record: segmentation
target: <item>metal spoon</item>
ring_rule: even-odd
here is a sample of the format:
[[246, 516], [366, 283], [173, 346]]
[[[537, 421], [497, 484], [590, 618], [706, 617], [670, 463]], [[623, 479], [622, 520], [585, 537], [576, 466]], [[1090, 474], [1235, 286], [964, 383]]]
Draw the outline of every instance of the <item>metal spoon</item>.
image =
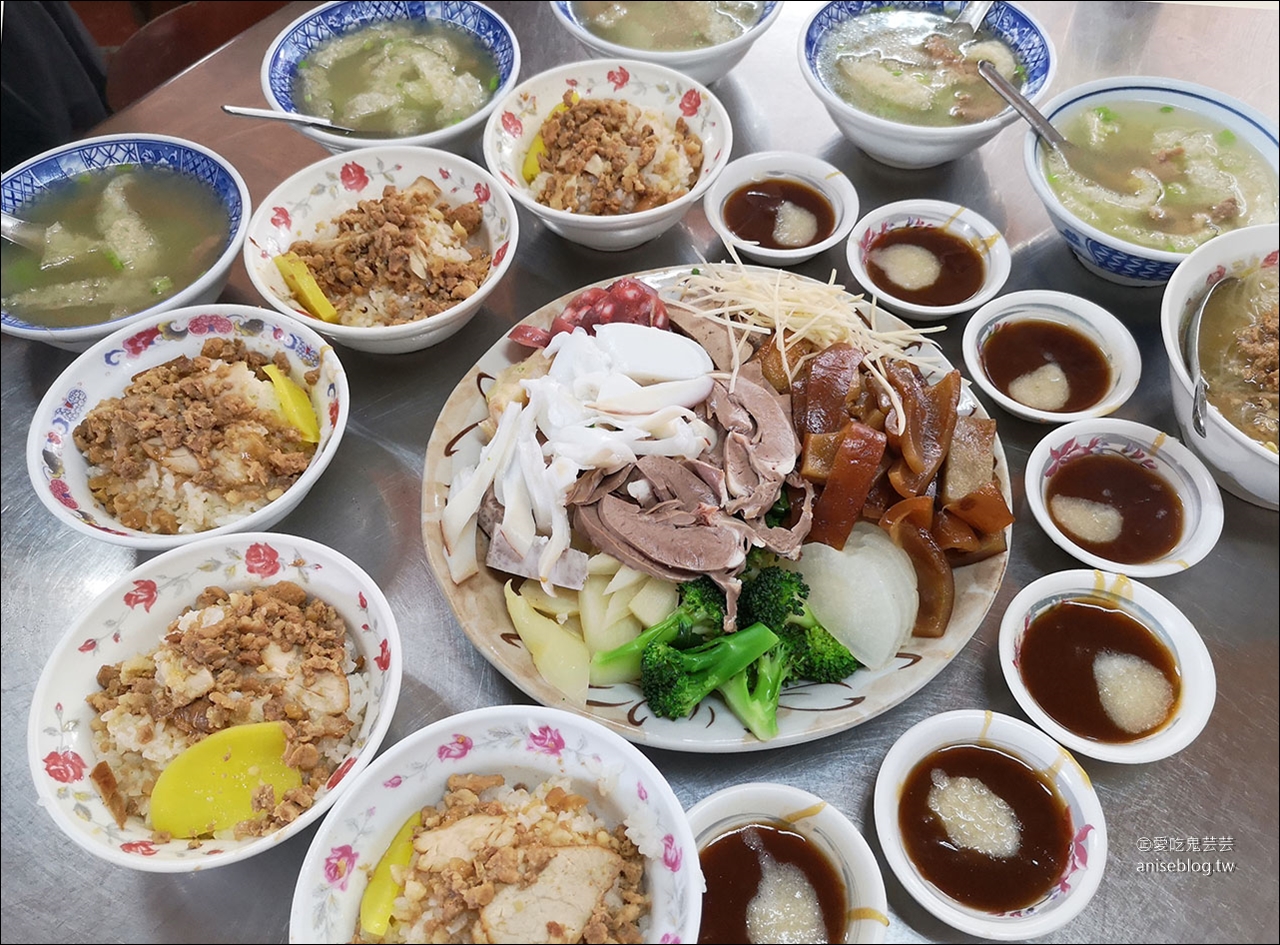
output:
[[1130, 160], [1115, 155], [1103, 156], [1075, 145], [1064, 137], [1007, 79], [998, 72], [993, 63], [985, 60], [978, 64], [979, 73], [993, 88], [1024, 119], [1028, 122], [1045, 143], [1057, 151], [1075, 172], [1117, 193], [1133, 193], [1133, 168], [1144, 162], [1136, 155]]
[[43, 251], [45, 244], [45, 231], [44, 227], [16, 217], [6, 212], [0, 212], [0, 236], [13, 243], [35, 251]]
[[1208, 383], [1201, 370], [1199, 354], [1199, 339], [1203, 317], [1211, 298], [1222, 287], [1239, 281], [1237, 277], [1228, 276], [1215, 283], [1204, 296], [1189, 321], [1183, 341], [1183, 349], [1189, 373], [1194, 382], [1192, 409], [1192, 425], [1197, 435], [1203, 438], [1206, 434], [1204, 418], [1207, 407], [1207, 397]]
[[976, 33], [993, 5], [995, 0], [979, 0], [965, 4], [965, 6], [952, 22], [951, 28], [971, 36]]
[[224, 112], [235, 116], [257, 118], [280, 121], [292, 124], [313, 127], [337, 133], [355, 135], [362, 133], [357, 130], [349, 127], [336, 124], [325, 118], [276, 111], [268, 109], [225, 105], [221, 106]]

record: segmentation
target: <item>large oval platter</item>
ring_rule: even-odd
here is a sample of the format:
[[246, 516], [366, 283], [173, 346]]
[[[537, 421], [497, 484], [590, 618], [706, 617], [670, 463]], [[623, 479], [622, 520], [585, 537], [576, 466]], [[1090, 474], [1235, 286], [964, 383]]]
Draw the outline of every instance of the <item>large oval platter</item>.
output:
[[[956, 601], [946, 633], [938, 639], [911, 638], [888, 667], [875, 671], [862, 669], [840, 684], [807, 683], [784, 689], [778, 714], [779, 734], [774, 740], [759, 742], [715, 697], [704, 701], [690, 719], [670, 720], [656, 717], [647, 707], [637, 685], [627, 684], [590, 688], [586, 706], [572, 704], [540, 676], [509, 619], [502, 589], [508, 576], [484, 568], [459, 586], [452, 582], [445, 561], [440, 520], [454, 468], [473, 463], [484, 441], [475, 427], [487, 414], [484, 391], [500, 371], [527, 356], [530, 350], [503, 337], [475, 364], [447, 399], [434, 428], [425, 457], [422, 515], [424, 542], [430, 563], [461, 627], [478, 651], [515, 685], [542, 704], [568, 709], [595, 719], [634, 742], [667, 749], [704, 752], [744, 752], [806, 742], [849, 729], [892, 708], [922, 688], [950, 662], [973, 636], [994, 601], [1007, 565], [1008, 552], [955, 571]], [[687, 266], [634, 273], [634, 277], [660, 289], [691, 273]], [[523, 323], [547, 329], [576, 291], [535, 310]], [[995, 472], [1008, 501], [1010, 489], [1006, 458], [997, 437]], [[982, 414], [982, 407], [965, 389], [959, 410]], [[881, 312], [880, 330], [908, 327], [892, 316]], [[951, 368], [938, 351], [940, 369]], [[605, 288], [614, 278], [596, 284]]]

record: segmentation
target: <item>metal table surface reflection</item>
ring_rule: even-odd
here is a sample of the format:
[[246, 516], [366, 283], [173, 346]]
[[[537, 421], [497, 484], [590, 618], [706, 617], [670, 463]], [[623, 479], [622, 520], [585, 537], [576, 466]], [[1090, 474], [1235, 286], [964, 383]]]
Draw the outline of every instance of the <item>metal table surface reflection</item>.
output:
[[[1277, 941], [1277, 800], [1277, 516], [1225, 495], [1226, 530], [1212, 555], [1189, 572], [1148, 582], [1184, 610], [1206, 640], [1216, 667], [1220, 694], [1208, 727], [1194, 744], [1172, 759], [1131, 767], [1080, 759], [1097, 787], [1110, 829], [1110, 856], [1101, 890], [1085, 912], [1045, 941]], [[34, 406], [73, 355], [4, 335], [0, 350], [3, 367], [3, 663], [3, 940], [19, 942], [285, 942], [294, 879], [314, 830], [244, 864], [190, 875], [152, 875], [105, 865], [72, 845], [38, 806], [27, 763], [25, 730], [32, 693], [46, 657], [87, 602], [141, 561], [141, 555], [75, 534], [56, 524], [31, 492], [22, 455]], [[426, 443], [443, 400], [468, 367], [522, 315], [584, 283], [646, 268], [722, 257], [723, 249], [697, 208], [676, 229], [633, 251], [606, 255], [563, 242], [523, 212], [516, 266], [466, 331], [435, 348], [398, 357], [339, 350], [350, 376], [354, 409], [348, 434], [327, 474], [278, 530], [325, 542], [355, 559], [380, 583], [396, 611], [406, 650], [404, 687], [388, 744], [450, 713], [491, 704], [528, 701], [467, 643], [428, 568], [419, 529], [420, 480]], [[1120, 315], [1139, 340], [1145, 369], [1139, 389], [1119, 415], [1176, 433], [1158, 321], [1161, 291], [1116, 287], [1084, 272], [1052, 229], [1022, 170], [1023, 126], [1009, 127], [980, 151], [937, 169], [909, 173], [877, 165], [840, 136], [798, 72], [796, 37], [813, 4], [787, 2], [780, 21], [715, 88], [734, 119], [735, 155], [780, 147], [816, 154], [847, 172], [866, 209], [911, 195], [964, 201], [1002, 227], [1014, 252], [1013, 274], [1005, 289], [1049, 288], [1079, 293]], [[900, 733], [928, 715], [955, 708], [984, 707], [1021, 716], [998, 670], [996, 640], [1002, 610], [1019, 590], [1042, 573], [1078, 566], [1033, 521], [1019, 485], [1026, 458], [1045, 429], [988, 406], [999, 421], [1015, 484], [1017, 521], [1009, 571], [991, 612], [972, 641], [935, 680], [904, 704], [857, 728], [810, 744], [745, 754], [708, 756], [647, 749], [687, 807], [722, 786], [753, 780], [781, 781], [814, 791], [847, 813], [881, 854], [871, 819], [872, 788], [879, 763]], [[1054, 39], [1060, 63], [1052, 92], [1111, 74], [1169, 74], [1215, 87], [1277, 118], [1277, 10], [1244, 10], [1188, 4], [1027, 2]], [[192, 138], [226, 155], [247, 179], [255, 204], [291, 172], [324, 156], [322, 150], [287, 127], [223, 115], [220, 104], [262, 105], [258, 76], [260, 57], [275, 34], [309, 4], [284, 9], [102, 125], [99, 132], [150, 131]], [[518, 32], [526, 76], [584, 56], [542, 3], [493, 3]], [[886, 867], [891, 942], [965, 940], [915, 904]], [[1231, 838], [1229, 852], [1144, 852], [1141, 847], [1205, 837]], [[842, 246], [799, 268], [809, 276], [850, 280]], [[950, 320], [940, 345], [958, 366], [965, 316]], [[223, 301], [258, 301], [239, 262]], [[1151, 860], [1187, 864], [1185, 872], [1144, 873]], [[1216, 859], [1234, 870], [1206, 875], [1191, 870]]]

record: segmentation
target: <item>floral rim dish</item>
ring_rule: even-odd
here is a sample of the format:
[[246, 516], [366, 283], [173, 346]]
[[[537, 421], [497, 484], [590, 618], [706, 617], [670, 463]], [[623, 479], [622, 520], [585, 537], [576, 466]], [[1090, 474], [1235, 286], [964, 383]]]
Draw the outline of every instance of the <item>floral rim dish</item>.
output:
[[[50, 386], [35, 413], [27, 438], [27, 468], [33, 487], [43, 503], [65, 526], [103, 541], [149, 551], [171, 548], [207, 537], [270, 527], [298, 506], [331, 461], [341, 441], [351, 409], [347, 376], [333, 349], [305, 325], [263, 309], [236, 305], [207, 305], [154, 315], [148, 320], [127, 324], [79, 356]], [[306, 471], [278, 498], [234, 521], [203, 531], [165, 535], [125, 527], [99, 505], [89, 488], [89, 464], [71, 435], [89, 411], [105, 399], [119, 396], [136, 374], [182, 356], [195, 357], [209, 338], [235, 339], [269, 357], [283, 351], [297, 380], [313, 369], [320, 374], [309, 395], [319, 424], [319, 441]]]
[[[977, 212], [957, 204], [940, 200], [908, 199], [883, 205], [865, 214], [853, 227], [847, 243], [847, 262], [856, 280], [879, 305], [902, 317], [919, 321], [940, 320], [981, 307], [995, 297], [1008, 278], [1012, 265], [1012, 256], [1008, 243], [997, 227]], [[904, 301], [876, 286], [868, 274], [867, 263], [874, 240], [891, 231], [913, 228], [933, 228], [941, 230], [969, 244], [980, 255], [984, 269], [982, 282], [974, 294], [960, 302], [946, 305], [927, 305]]]
[[[514, 205], [485, 169], [450, 152], [400, 145], [388, 145], [327, 157], [297, 172], [274, 188], [254, 213], [244, 245], [244, 263], [254, 287], [275, 310], [302, 321], [321, 334], [354, 349], [380, 353], [397, 353], [423, 349], [451, 337], [471, 320], [511, 267], [518, 238], [518, 220]], [[317, 230], [360, 201], [379, 199], [388, 184], [404, 190], [421, 175], [439, 186], [443, 198], [454, 206], [476, 200], [482, 209], [481, 232], [491, 257], [490, 271], [475, 293], [437, 314], [401, 324], [360, 327], [326, 322], [306, 312], [294, 299], [273, 259], [299, 240], [315, 238]]]
[[[858, 216], [859, 202], [856, 190], [846, 175], [828, 162], [803, 153], [788, 151], [771, 151], [752, 154], [733, 160], [706, 193], [704, 212], [710, 224], [726, 247], [740, 256], [767, 265], [781, 266], [798, 265], [837, 245], [847, 237]], [[773, 179], [794, 180], [818, 192], [832, 207], [834, 219], [831, 233], [824, 239], [802, 247], [775, 249], [744, 240], [732, 232], [724, 218], [725, 204], [737, 189], [753, 183]]]
[[498, 69], [498, 87], [481, 109], [454, 125], [432, 132], [400, 138], [343, 134], [297, 125], [296, 130], [335, 154], [392, 142], [423, 147], [439, 147], [457, 150], [472, 142], [496, 102], [517, 82], [521, 62], [520, 49], [514, 32], [502, 18], [483, 4], [470, 2], [423, 2], [419, 0], [403, 0], [394, 4], [344, 0], [333, 0], [302, 14], [279, 33], [264, 55], [260, 70], [260, 85], [270, 108], [287, 113], [300, 113], [293, 100], [293, 81], [300, 65], [314, 53], [316, 46], [329, 39], [376, 23], [409, 21], [444, 20], [470, 33], [493, 57]]
[[[1063, 423], [1112, 413], [1124, 404], [1136, 389], [1141, 375], [1141, 353], [1132, 335], [1117, 318], [1105, 309], [1082, 297], [1063, 292], [1033, 290], [1009, 293], [986, 303], [966, 323], [963, 339], [963, 353], [970, 376], [999, 406], [1016, 415], [1042, 423]], [[1076, 330], [1095, 343], [1109, 364], [1111, 374], [1109, 390], [1095, 405], [1080, 411], [1060, 412], [1034, 408], [1015, 400], [995, 385], [985, 369], [983, 350], [992, 335], [1007, 325], [1025, 319], [1053, 322]]]
[[[1133, 577], [1152, 577], [1178, 573], [1196, 564], [1210, 552], [1220, 536], [1224, 519], [1223, 501], [1217, 486], [1204, 464], [1177, 439], [1151, 427], [1118, 418], [1085, 419], [1064, 425], [1048, 433], [1031, 452], [1025, 470], [1026, 496], [1037, 522], [1060, 548], [1092, 567]], [[1115, 562], [1089, 552], [1072, 541], [1053, 521], [1046, 506], [1045, 491], [1050, 478], [1068, 459], [1095, 454], [1122, 455], [1163, 478], [1173, 487], [1182, 503], [1183, 521], [1182, 534], [1171, 550], [1152, 561], [1127, 564]]]
[[[1066, 749], [1032, 726], [1015, 718], [988, 710], [952, 710], [922, 720], [898, 738], [882, 762], [874, 789], [874, 818], [880, 844], [891, 869], [914, 899], [934, 916], [962, 932], [990, 939], [1021, 940], [1036, 938], [1060, 928], [1084, 910], [1102, 881], [1108, 848], [1107, 830], [1101, 805], [1088, 776]], [[908, 775], [917, 763], [942, 747], [974, 744], [1006, 751], [1043, 773], [1066, 803], [1071, 821], [1071, 849], [1065, 872], [1044, 898], [1025, 908], [1009, 912], [993, 913], [962, 905], [923, 878], [905, 851], [898, 817], [900, 796]]]
[[[1070, 570], [1047, 575], [1029, 584], [1012, 600], [1001, 621], [999, 640], [1000, 660], [1004, 678], [1020, 707], [1040, 729], [1070, 750], [1099, 760], [1125, 764], [1147, 763], [1173, 755], [1193, 742], [1207, 724], [1216, 700], [1216, 675], [1210, 655], [1196, 628], [1178, 607], [1150, 587], [1121, 575], [1092, 570]], [[1055, 721], [1036, 701], [1023, 679], [1019, 667], [1021, 644], [1032, 622], [1046, 610], [1063, 601], [1075, 599], [1100, 599], [1130, 616], [1149, 629], [1173, 654], [1182, 688], [1170, 718], [1160, 728], [1132, 742], [1105, 742], [1079, 735]]]
[[[186, 872], [226, 865], [275, 847], [313, 824], [350, 785], [375, 754], [390, 725], [400, 690], [402, 652], [395, 618], [384, 595], [369, 576], [345, 556], [309, 539], [268, 532], [211, 537], [150, 559], [116, 581], [85, 610], [51, 656], [36, 687], [28, 722], [28, 760], [40, 801], [64, 833], [87, 851], [117, 865], [148, 872]], [[194, 848], [181, 838], [163, 843], [136, 817], [120, 830], [88, 778], [96, 757], [89, 723], [94, 713], [84, 698], [97, 689], [96, 676], [99, 666], [147, 651], [159, 642], [171, 621], [211, 583], [233, 591], [284, 580], [295, 582], [336, 609], [347, 624], [349, 639], [364, 662], [371, 695], [351, 756], [332, 775], [311, 809], [283, 829], [259, 838], [206, 841]]]
[[688, 810], [689, 821], [700, 850], [724, 834], [751, 823], [768, 823], [798, 833], [817, 846], [825, 854], [842, 878], [847, 894], [848, 927], [843, 942], [870, 945], [884, 941], [890, 923], [884, 884], [879, 865], [868, 843], [849, 818], [836, 807], [810, 792], [782, 783], [754, 782], [734, 785], [712, 793]]
[[476, 709], [436, 721], [401, 740], [381, 755], [337, 804], [316, 833], [301, 868], [291, 908], [290, 942], [349, 942], [357, 925], [362, 895], [372, 871], [402, 824], [421, 807], [439, 802], [451, 773], [500, 773], [533, 786], [553, 776], [564, 776], [592, 800], [595, 812], [614, 824], [626, 819], [645, 837], [648, 891], [652, 901], [647, 941], [690, 942], [697, 939], [701, 910], [702, 877], [692, 833], [679, 802], [661, 773], [638, 749], [596, 723], [556, 709], [513, 705]]
[[0, 331], [79, 352], [122, 326], [186, 306], [213, 303], [222, 291], [247, 231], [251, 207], [250, 190], [236, 169], [220, 155], [198, 143], [170, 136], [129, 133], [92, 138], [64, 145], [39, 154], [4, 173], [0, 199], [4, 212], [21, 217], [23, 206], [50, 187], [90, 171], [126, 165], [165, 167], [200, 181], [215, 193], [228, 215], [228, 225], [220, 256], [201, 277], [153, 306], [112, 321], [72, 327], [51, 328], [33, 325], [6, 312], [0, 313]]
[[[429, 560], [461, 628], [481, 655], [521, 690], [543, 704], [578, 711], [638, 744], [691, 752], [730, 752], [757, 751], [810, 741], [854, 727], [892, 708], [927, 685], [968, 644], [997, 595], [1008, 559], [1007, 551], [957, 571], [955, 606], [945, 634], [939, 638], [914, 637], [880, 670], [859, 669], [848, 681], [832, 684], [807, 683], [784, 694], [778, 715], [779, 733], [775, 739], [763, 742], [746, 730], [735, 716], [706, 701], [689, 719], [665, 720], [648, 709], [639, 686], [629, 683], [590, 688], [585, 707], [575, 707], [537, 671], [528, 651], [510, 622], [500, 573], [485, 568], [462, 584], [452, 582], [443, 548], [441, 521], [453, 468], [475, 461], [483, 442], [476, 425], [489, 414], [483, 394], [489, 380], [528, 353], [505, 336], [499, 339], [458, 383], [443, 406], [427, 446], [423, 477], [422, 533]], [[632, 273], [634, 277], [662, 291], [690, 273], [689, 266]], [[577, 291], [543, 305], [520, 323], [546, 329]], [[1006, 497], [1010, 494], [1007, 461], [998, 436], [995, 442], [996, 476]], [[961, 409], [981, 412], [981, 407], [968, 391], [961, 394]], [[904, 327], [896, 318], [881, 311], [876, 328]], [[749, 266], [750, 271], [777, 272]], [[596, 283], [603, 288], [613, 280]]]

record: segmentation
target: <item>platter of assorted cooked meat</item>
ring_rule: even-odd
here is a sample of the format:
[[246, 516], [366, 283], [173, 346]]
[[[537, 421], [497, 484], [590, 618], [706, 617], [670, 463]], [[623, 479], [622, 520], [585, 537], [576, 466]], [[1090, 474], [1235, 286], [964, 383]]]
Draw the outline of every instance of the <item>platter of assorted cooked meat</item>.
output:
[[440, 412], [425, 460], [422, 524], [428, 558], [465, 634], [509, 680], [540, 702], [587, 714], [635, 742], [680, 750], [743, 751], [803, 742], [848, 729], [891, 708], [926, 685], [968, 643], [994, 599], [1006, 568], [1012, 518], [1006, 461], [992, 421], [927, 335], [838, 286], [778, 270], [725, 263], [647, 271], [587, 287], [539, 308], [494, 345], [460, 382]]

